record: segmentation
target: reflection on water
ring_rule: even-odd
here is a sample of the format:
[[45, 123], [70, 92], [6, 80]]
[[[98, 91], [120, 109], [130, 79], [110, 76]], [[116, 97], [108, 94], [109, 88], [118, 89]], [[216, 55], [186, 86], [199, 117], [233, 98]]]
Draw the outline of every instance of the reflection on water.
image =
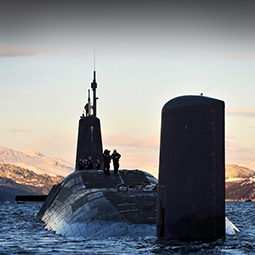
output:
[[255, 218], [254, 211], [255, 203], [251, 202], [226, 202], [226, 216], [239, 228], [241, 232], [234, 236], [227, 235], [226, 242], [217, 241], [217, 242], [208, 244], [196, 242], [192, 243], [186, 243], [173, 241], [163, 242], [154, 237], [138, 238], [134, 239], [126, 238], [107, 238], [101, 239], [93, 238], [73, 238], [57, 235], [44, 229], [44, 224], [36, 219], [36, 215], [42, 203], [16, 204], [0, 205], [0, 229], [0, 254], [97, 254], [237, 254], [255, 254]]

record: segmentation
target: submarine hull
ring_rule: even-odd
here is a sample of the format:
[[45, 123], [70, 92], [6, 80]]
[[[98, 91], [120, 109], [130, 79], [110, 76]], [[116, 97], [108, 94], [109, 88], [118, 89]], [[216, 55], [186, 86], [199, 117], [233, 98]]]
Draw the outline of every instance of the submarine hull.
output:
[[152, 187], [156, 185], [157, 181], [154, 177], [147, 173], [142, 171], [136, 170], [129, 171], [125, 170], [121, 170], [116, 174], [112, 173], [108, 176], [97, 170], [85, 170], [81, 171], [76, 171], [67, 177], [59, 187], [49, 196], [47, 201], [45, 201], [48, 205], [44, 212], [40, 212], [42, 220], [46, 224], [45, 228], [66, 236], [93, 237], [104, 237], [119, 236], [140, 237], [154, 235], [156, 234], [156, 214], [157, 192]]

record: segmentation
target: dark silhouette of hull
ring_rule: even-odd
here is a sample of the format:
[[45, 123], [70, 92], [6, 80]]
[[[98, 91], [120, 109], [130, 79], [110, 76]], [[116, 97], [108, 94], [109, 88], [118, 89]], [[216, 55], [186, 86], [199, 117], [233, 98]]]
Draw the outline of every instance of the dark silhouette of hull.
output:
[[215, 241], [220, 238], [225, 239], [225, 170], [224, 101], [202, 96], [182, 96], [173, 99], [166, 103], [162, 110], [161, 140], [160, 147], [159, 184], [157, 215], [157, 234], [159, 238], [190, 241], [204, 241], [208, 242]]
[[139, 237], [152, 235], [156, 235], [156, 214], [157, 192], [155, 189], [157, 181], [153, 176], [145, 172], [137, 170], [121, 170], [115, 175], [112, 170], [110, 175], [105, 175], [101, 170], [84, 170], [82, 171], [76, 171], [68, 176], [61, 185], [53, 187], [53, 188], [40, 211], [39, 215], [46, 225], [46, 229], [55, 231], [58, 234], [69, 236], [98, 237], [122, 236]]

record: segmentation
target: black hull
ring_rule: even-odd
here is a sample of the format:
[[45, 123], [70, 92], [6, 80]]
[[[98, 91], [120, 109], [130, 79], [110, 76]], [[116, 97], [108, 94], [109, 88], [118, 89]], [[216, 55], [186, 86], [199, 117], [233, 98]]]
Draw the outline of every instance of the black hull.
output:
[[86, 170], [84, 171], [76, 171], [67, 177], [59, 187], [55, 187], [45, 202], [45, 205], [39, 213], [46, 225], [46, 229], [52, 230], [59, 234], [67, 236], [100, 237], [123, 236], [138, 237], [156, 235], [156, 214], [157, 192], [154, 188], [158, 181], [152, 176], [142, 171], [137, 170], [133, 171], [122, 170], [115, 174], [112, 171], [110, 176], [106, 175], [101, 171], [93, 170]]

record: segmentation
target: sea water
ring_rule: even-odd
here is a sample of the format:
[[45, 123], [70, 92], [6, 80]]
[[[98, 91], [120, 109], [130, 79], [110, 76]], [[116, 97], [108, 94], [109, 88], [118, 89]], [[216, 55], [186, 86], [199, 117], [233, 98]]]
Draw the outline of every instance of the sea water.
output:
[[218, 241], [210, 244], [198, 242], [188, 243], [173, 241], [164, 242], [157, 239], [154, 232], [149, 236], [142, 238], [72, 238], [59, 235], [44, 229], [44, 223], [38, 220], [36, 216], [42, 204], [40, 203], [16, 204], [0, 204], [0, 254], [94, 254], [235, 254], [255, 254], [255, 203], [251, 202], [226, 202], [226, 216], [239, 228], [241, 232], [234, 235], [226, 235], [226, 242]]

